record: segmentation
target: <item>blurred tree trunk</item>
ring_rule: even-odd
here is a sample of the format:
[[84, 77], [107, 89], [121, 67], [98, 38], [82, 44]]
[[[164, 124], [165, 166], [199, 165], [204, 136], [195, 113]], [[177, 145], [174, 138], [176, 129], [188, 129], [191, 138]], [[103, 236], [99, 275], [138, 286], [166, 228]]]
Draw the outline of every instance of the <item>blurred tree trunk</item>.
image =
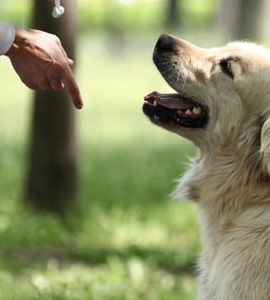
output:
[[166, 27], [170, 29], [175, 29], [179, 27], [180, 23], [180, 10], [179, 8], [181, 0], [170, 0], [166, 1], [167, 8], [166, 21]]
[[224, 30], [224, 27], [227, 33], [231, 39], [242, 39], [255, 40], [261, 37], [261, 30], [263, 14], [263, 9], [264, 3], [269, 0], [222, 0], [220, 8], [220, 15], [221, 25]]
[[[75, 123], [74, 118], [74, 109], [68, 96], [65, 91], [58, 92], [51, 90], [42, 91], [40, 90], [35, 93], [34, 102], [34, 107], [30, 145], [29, 169], [26, 186], [26, 200], [31, 203], [33, 207], [39, 210], [55, 212], [61, 214], [69, 207], [75, 203], [77, 182], [76, 167]], [[75, 0], [65, 0], [65, 13], [60, 19], [54, 19], [51, 14], [54, 4], [54, 0], [34, 0], [34, 28], [46, 31], [57, 35], [60, 39], [69, 57], [74, 58], [75, 38]]]
[[260, 32], [261, 38], [265, 40], [269, 40], [270, 34], [269, 30], [270, 24], [269, 12], [270, 10], [270, 0], [263, 0], [262, 6], [261, 9], [262, 13], [261, 17], [259, 21], [260, 21]]

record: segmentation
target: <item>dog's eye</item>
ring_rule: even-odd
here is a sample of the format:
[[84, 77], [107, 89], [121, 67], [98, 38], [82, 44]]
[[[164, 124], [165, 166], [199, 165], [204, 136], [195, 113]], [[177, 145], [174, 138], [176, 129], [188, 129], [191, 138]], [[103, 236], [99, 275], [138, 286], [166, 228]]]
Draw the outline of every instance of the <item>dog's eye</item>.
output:
[[225, 60], [220, 61], [220, 63], [219, 64], [223, 73], [229, 76], [233, 79], [234, 77], [234, 75], [232, 71], [231, 64], [232, 64], [231, 60], [227, 59]]

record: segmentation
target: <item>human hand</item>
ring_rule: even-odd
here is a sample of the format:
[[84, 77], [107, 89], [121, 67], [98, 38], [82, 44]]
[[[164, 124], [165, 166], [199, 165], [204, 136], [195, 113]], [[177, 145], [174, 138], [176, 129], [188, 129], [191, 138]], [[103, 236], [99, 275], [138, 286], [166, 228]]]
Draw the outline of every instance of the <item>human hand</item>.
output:
[[79, 88], [73, 75], [71, 68], [73, 64], [73, 60], [69, 59], [58, 37], [54, 35], [42, 31], [17, 27], [15, 39], [11, 47], [5, 55], [9, 57], [14, 69], [26, 86], [32, 89], [45, 89], [52, 88], [56, 90], [66, 89], [72, 99], [73, 104], [77, 109], [81, 109], [83, 105], [82, 99]]

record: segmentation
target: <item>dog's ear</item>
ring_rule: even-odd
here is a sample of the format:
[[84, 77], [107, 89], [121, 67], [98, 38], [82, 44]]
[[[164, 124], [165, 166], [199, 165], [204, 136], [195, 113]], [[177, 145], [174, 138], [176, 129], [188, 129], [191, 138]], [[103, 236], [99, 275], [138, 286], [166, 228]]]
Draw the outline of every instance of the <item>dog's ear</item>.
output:
[[270, 174], [270, 117], [268, 117], [264, 123], [262, 127], [261, 136], [261, 147], [260, 151], [262, 156], [263, 163], [263, 167], [264, 165], [266, 171]]

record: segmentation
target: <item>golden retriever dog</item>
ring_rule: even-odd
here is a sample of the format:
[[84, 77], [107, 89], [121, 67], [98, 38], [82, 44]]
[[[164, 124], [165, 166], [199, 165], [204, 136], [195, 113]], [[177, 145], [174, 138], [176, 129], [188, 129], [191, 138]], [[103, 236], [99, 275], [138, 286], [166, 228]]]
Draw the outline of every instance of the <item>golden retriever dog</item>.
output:
[[197, 203], [202, 244], [202, 251], [199, 262], [198, 279], [198, 300], [270, 300], [270, 294], [270, 52], [263, 47], [251, 43], [234, 42], [220, 48], [203, 49], [183, 40], [164, 34], [162, 34], [156, 44], [153, 55], [154, 62], [163, 77], [177, 93], [165, 94], [154, 92], [145, 97], [143, 110], [152, 122], [193, 142], [199, 149], [199, 157], [191, 162], [189, 169], [179, 182], [175, 193], [179, 198], [184, 197]]

